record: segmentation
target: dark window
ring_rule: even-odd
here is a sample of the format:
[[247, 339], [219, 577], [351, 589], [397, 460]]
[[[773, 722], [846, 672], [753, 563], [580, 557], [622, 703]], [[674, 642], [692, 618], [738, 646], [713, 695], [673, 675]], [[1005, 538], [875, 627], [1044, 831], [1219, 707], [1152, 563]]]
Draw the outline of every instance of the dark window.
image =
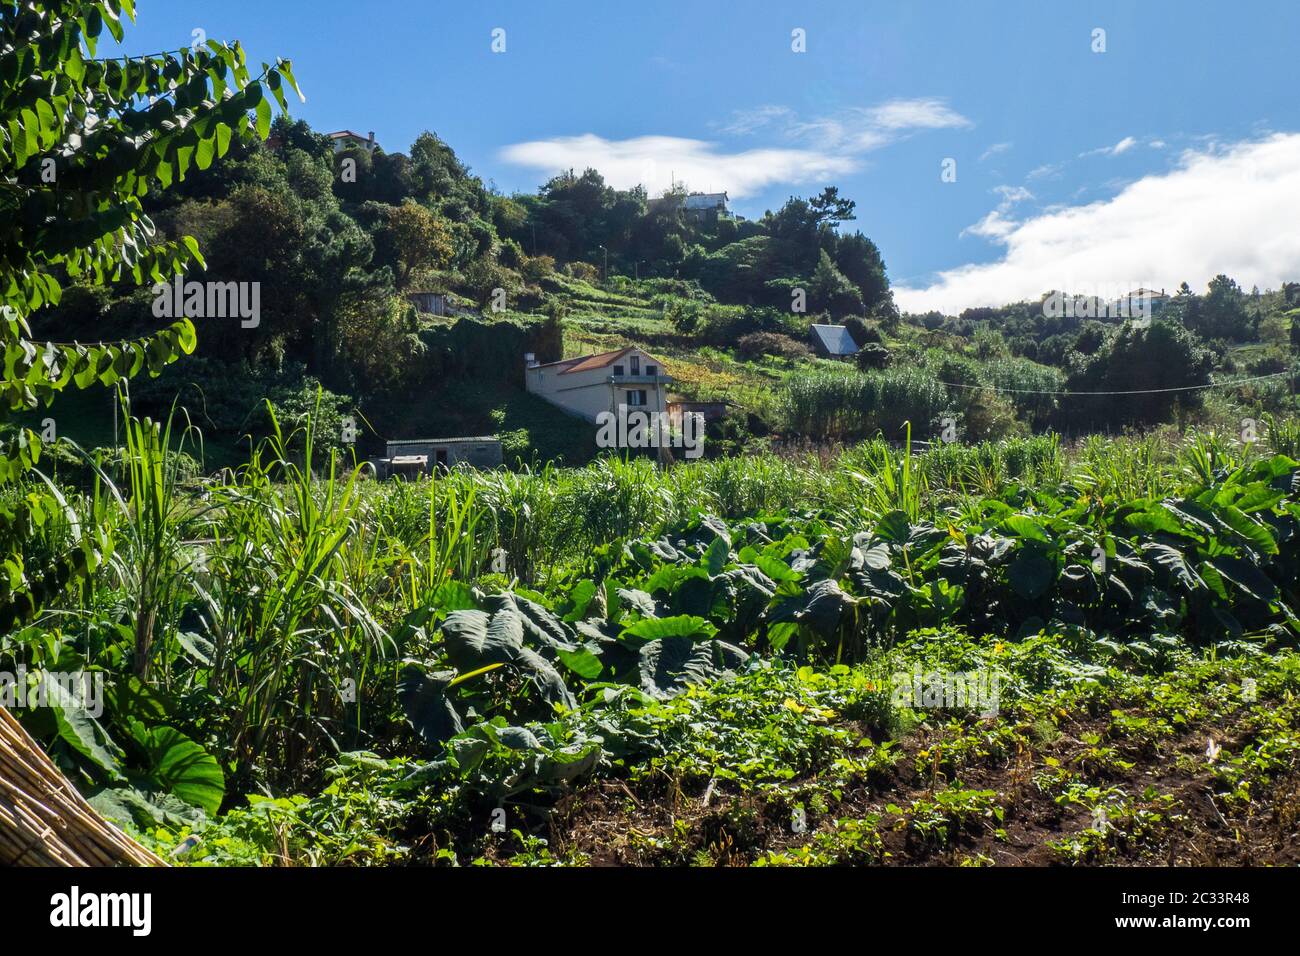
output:
[[645, 406], [647, 403], [647, 392], [643, 389], [628, 390], [628, 406]]
[[640, 361], [639, 356], [632, 356], [630, 359], [631, 375], [640, 375]]
[[658, 373], [657, 366], [653, 365], [647, 365], [645, 368], [645, 374], [648, 376], [656, 376]]
[[613, 370], [613, 375], [618, 376], [624, 376], [624, 366], [620, 365], [614, 365]]

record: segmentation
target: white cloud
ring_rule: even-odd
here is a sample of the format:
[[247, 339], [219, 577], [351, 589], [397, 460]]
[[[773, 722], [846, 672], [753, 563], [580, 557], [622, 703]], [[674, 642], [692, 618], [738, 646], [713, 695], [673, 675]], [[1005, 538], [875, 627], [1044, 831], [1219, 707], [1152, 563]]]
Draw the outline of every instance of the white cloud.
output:
[[968, 119], [953, 110], [941, 99], [927, 98], [923, 99], [898, 99], [883, 104], [868, 111], [871, 118], [877, 126], [885, 129], [946, 128], [960, 128], [972, 125]]
[[866, 110], [853, 109], [834, 116], [827, 116], [792, 122], [785, 131], [792, 139], [804, 141], [821, 150], [857, 153], [868, 152], [882, 147], [901, 137], [898, 128], [884, 128], [875, 123]]
[[601, 172], [607, 183], [622, 190], [643, 184], [652, 196], [669, 188], [673, 180], [699, 190], [728, 191], [732, 200], [749, 196], [775, 182], [796, 184], [825, 180], [853, 172], [858, 162], [851, 156], [826, 154], [815, 150], [792, 148], [763, 148], [732, 152], [721, 151], [715, 144], [700, 140], [666, 136], [646, 136], [623, 140], [610, 140], [591, 134], [510, 145], [501, 151], [503, 160], [553, 175], [571, 168], [580, 171], [591, 166]]
[[1033, 299], [1050, 290], [1103, 294], [1140, 286], [1174, 289], [1183, 280], [1200, 289], [1217, 273], [1230, 275], [1244, 287], [1273, 287], [1300, 277], [1300, 165], [1300, 132], [1184, 153], [1174, 171], [1144, 176], [1108, 200], [1045, 211], [994, 234], [996, 224], [987, 231], [1006, 247], [1001, 260], [943, 271], [929, 287], [895, 287], [899, 307], [912, 311], [941, 310], [952, 314], [967, 307]]
[[1051, 163], [1038, 166], [1027, 174], [1026, 178], [1030, 180], [1045, 178], [1053, 179], [1058, 178], [1064, 165], [1060, 163], [1054, 164], [1049, 164]]
[[1001, 142], [990, 145], [979, 157], [979, 162], [983, 162], [994, 156], [1010, 149], [1013, 144], [1009, 142]]
[[996, 208], [979, 221], [963, 230], [960, 236], [974, 235], [992, 239], [1000, 239], [1010, 234], [1019, 224], [1007, 216], [1014, 205], [1034, 198], [1032, 193], [1025, 187], [1001, 185], [994, 188], [993, 192], [1001, 197], [1001, 201]]
[[609, 184], [621, 189], [643, 184], [651, 195], [658, 195], [675, 181], [697, 190], [728, 191], [732, 199], [744, 198], [776, 183], [800, 184], [828, 179], [859, 170], [861, 155], [906, 137], [916, 130], [967, 127], [972, 123], [937, 98], [891, 100], [874, 107], [843, 110], [833, 115], [802, 119], [788, 106], [768, 105], [734, 113], [720, 133], [745, 136], [762, 130], [781, 138], [782, 145], [744, 150], [726, 150], [715, 143], [697, 139], [652, 135], [619, 140], [608, 140], [593, 133], [514, 144], [501, 149], [502, 160], [552, 175], [567, 169], [597, 168]]
[[1096, 155], [1117, 156], [1122, 154], [1133, 148], [1138, 142], [1133, 136], [1127, 136], [1112, 146], [1102, 147], [1084, 152], [1079, 154], [1080, 158]]
[[950, 108], [944, 101], [932, 98], [916, 99], [895, 99], [874, 107], [845, 109], [833, 115], [817, 117], [804, 121], [791, 120], [787, 131], [794, 137], [807, 140], [823, 149], [856, 152], [865, 152], [880, 148], [919, 130], [970, 127], [971, 121]]
[[721, 128], [721, 132], [736, 135], [747, 135], [761, 128], [767, 127], [779, 121], [789, 119], [794, 113], [789, 107], [778, 105], [765, 105], [753, 109], [736, 111], [729, 122]]

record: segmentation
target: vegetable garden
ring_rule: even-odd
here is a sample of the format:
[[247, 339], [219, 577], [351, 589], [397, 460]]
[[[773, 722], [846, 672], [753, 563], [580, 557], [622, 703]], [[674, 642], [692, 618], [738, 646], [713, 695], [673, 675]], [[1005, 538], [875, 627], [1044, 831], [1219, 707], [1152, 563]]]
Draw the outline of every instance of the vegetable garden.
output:
[[[223, 480], [188, 480], [173, 447], [196, 439], [191, 430], [131, 419], [123, 460], [90, 467], [91, 480], [36, 526], [36, 541], [58, 554], [81, 523], [114, 545], [102, 568], [0, 642], [5, 668], [99, 674], [106, 689], [99, 715], [71, 697], [19, 713], [94, 806], [162, 855], [190, 863], [571, 862], [611, 859], [599, 830], [626, 816], [644, 820], [617, 853], [622, 862], [802, 863], [907, 860], [1076, 862], [1171, 851], [1227, 853], [1189, 835], [1174, 792], [1126, 780], [1161, 757], [1207, 785], [1215, 814], [1257, 811], [1295, 771], [1294, 697], [1300, 464], [1288, 456], [1203, 435], [1172, 444], [1127, 438], [1063, 449], [1052, 437], [919, 452], [868, 442], [827, 461], [755, 457], [690, 463], [663, 472], [646, 460], [604, 459], [584, 469], [450, 473], [424, 482], [375, 484], [336, 458], [315, 455], [311, 421], [275, 434]], [[1002, 691], [992, 712], [924, 693], [934, 675], [992, 673]], [[1042, 803], [1052, 832], [1025, 849], [1025, 814]], [[916, 673], [920, 694], [899, 696], [898, 675]], [[1132, 488], [1137, 460], [1151, 463], [1139, 497]]]

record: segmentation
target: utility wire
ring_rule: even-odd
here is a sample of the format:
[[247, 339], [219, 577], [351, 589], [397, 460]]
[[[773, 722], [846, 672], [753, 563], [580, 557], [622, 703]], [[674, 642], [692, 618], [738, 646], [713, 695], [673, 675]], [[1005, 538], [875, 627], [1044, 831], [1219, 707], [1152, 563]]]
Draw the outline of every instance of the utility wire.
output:
[[985, 390], [1006, 393], [1059, 396], [1101, 396], [1142, 395], [1192, 391], [1239, 385], [1286, 376], [1292, 376], [1297, 373], [1290, 371], [1285, 371], [1242, 379], [1191, 386], [1138, 390], [1089, 391], [1052, 390], [1042, 390], [1007, 388], [989, 385], [974, 385], [941, 381], [937, 383], [947, 387], [974, 390]]

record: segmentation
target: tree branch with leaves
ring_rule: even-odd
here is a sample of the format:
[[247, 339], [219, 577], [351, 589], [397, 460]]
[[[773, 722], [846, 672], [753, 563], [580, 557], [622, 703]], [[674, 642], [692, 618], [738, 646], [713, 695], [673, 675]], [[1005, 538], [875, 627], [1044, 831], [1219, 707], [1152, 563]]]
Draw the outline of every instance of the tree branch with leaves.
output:
[[[28, 318], [40, 307], [58, 304], [65, 283], [162, 283], [204, 261], [192, 236], [162, 242], [142, 208], [141, 197], [170, 188], [192, 169], [205, 169], [227, 152], [233, 139], [266, 138], [271, 120], [273, 99], [286, 111], [285, 87], [302, 97], [289, 60], [264, 63], [254, 77], [241, 44], [212, 41], [153, 55], [95, 58], [105, 32], [121, 44], [127, 21], [135, 21], [135, 0], [0, 0], [0, 343], [5, 357], [0, 386], [0, 424], [51, 401], [64, 388], [112, 387], [144, 371], [153, 376], [195, 347], [195, 328], [186, 318], [143, 338], [119, 342], [63, 343], [33, 340]], [[53, 484], [37, 482], [44, 490], [28, 495], [21, 506], [0, 513], [0, 632], [32, 618], [41, 606], [72, 581], [93, 571], [113, 546], [104, 529], [82, 529]], [[67, 513], [78, 548], [37, 575], [24, 565], [24, 542], [33, 523], [55, 509]], [[42, 441], [31, 429], [21, 428], [0, 450], [0, 485], [23, 480], [39, 462]]]

